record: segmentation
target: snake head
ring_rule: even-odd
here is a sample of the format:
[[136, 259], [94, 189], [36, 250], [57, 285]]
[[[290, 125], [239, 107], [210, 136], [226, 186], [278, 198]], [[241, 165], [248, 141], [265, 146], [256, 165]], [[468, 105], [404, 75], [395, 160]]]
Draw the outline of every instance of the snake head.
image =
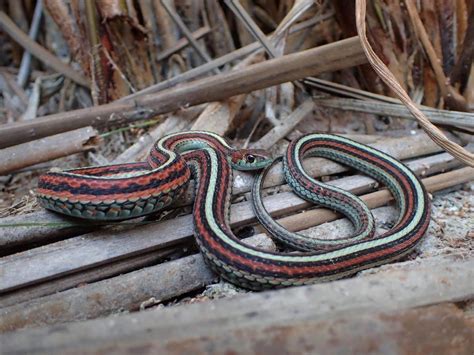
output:
[[230, 158], [230, 162], [233, 168], [240, 170], [257, 170], [262, 169], [269, 165], [272, 161], [272, 159], [267, 151], [259, 149], [240, 149], [232, 152]]

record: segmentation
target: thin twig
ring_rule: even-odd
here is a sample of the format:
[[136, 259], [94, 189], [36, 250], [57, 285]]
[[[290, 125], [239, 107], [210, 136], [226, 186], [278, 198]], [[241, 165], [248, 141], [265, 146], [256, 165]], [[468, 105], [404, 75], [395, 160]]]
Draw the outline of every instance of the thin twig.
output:
[[406, 5], [410, 18], [421, 41], [432, 66], [438, 86], [444, 98], [449, 105], [459, 111], [467, 111], [467, 105], [462, 95], [458, 94], [450, 84], [448, 79], [445, 75], [439, 59], [436, 54], [436, 52], [430, 40], [427, 32], [421, 20], [413, 0], [405, 0]]
[[143, 97], [133, 102], [116, 102], [95, 107], [55, 114], [36, 119], [32, 122], [9, 124], [0, 127], [0, 147], [23, 143], [30, 140], [90, 125], [97, 126], [104, 126], [117, 125], [150, 118], [155, 115], [173, 111], [179, 108], [196, 105], [207, 102], [222, 100], [226, 98], [313, 75], [326, 71], [338, 70], [365, 63], [366, 60], [356, 36], [329, 44], [304, 51], [287, 55], [261, 63], [255, 64], [238, 71], [232, 71], [182, 85], [174, 89]]
[[[233, 61], [238, 60], [258, 50], [261, 50], [261, 45], [259, 42], [255, 42], [224, 55], [200, 66], [187, 71], [183, 73], [164, 81], [141, 90], [133, 94], [120, 98], [115, 102], [128, 101], [146, 95], [164, 90], [170, 88], [179, 84], [202, 76], [216, 68], [223, 66]], [[301, 31], [333, 16], [335, 14], [331, 12], [332, 13], [325, 14], [295, 25], [290, 28], [290, 34], [291, 34]]]
[[[379, 102], [372, 100], [359, 100], [339, 98], [332, 99], [315, 99], [316, 104], [337, 109], [369, 113], [380, 115], [386, 115], [407, 118], [415, 121], [415, 119], [408, 109], [400, 103], [393, 103]], [[443, 110], [425, 107], [420, 107], [421, 111], [425, 113], [433, 123], [460, 127], [465, 128], [474, 128], [474, 113], [462, 112]]]
[[268, 41], [266, 36], [254, 22], [243, 7], [238, 0], [225, 0], [226, 5], [230, 8], [237, 17], [242, 21], [244, 25], [251, 34], [255, 38], [260, 42], [265, 49], [271, 56], [273, 58], [277, 57], [275, 49], [272, 44]]
[[[157, 56], [157, 60], [160, 61], [165, 59], [175, 53], [185, 48], [189, 45], [189, 41], [185, 38], [182, 38], [172, 47], [159, 53]], [[204, 26], [193, 32], [192, 33], [192, 37], [198, 40], [205, 36], [210, 32], [210, 28], [208, 26]]]
[[380, 77], [395, 93], [398, 97], [407, 107], [414, 116], [425, 131], [435, 142], [461, 161], [474, 168], [474, 154], [467, 151], [457, 144], [451, 141], [435, 126], [428, 119], [420, 110], [411, 99], [388, 68], [376, 54], [373, 50], [368, 41], [366, 34], [366, 25], [365, 21], [366, 15], [366, 0], [356, 0], [356, 23], [360, 41], [370, 64]]
[[[203, 60], [204, 62], [208, 63], [212, 61], [212, 60], [208, 55], [197, 42], [193, 36], [192, 32], [189, 30], [180, 17], [174, 10], [168, 2], [168, 0], [161, 0], [162, 5], [168, 13], [171, 18], [176, 24], [182, 32], [189, 42], [191, 46], [195, 49], [198, 54]], [[216, 74], [220, 73], [220, 70], [218, 68], [214, 68], [213, 71]]]
[[[21, 62], [17, 79], [17, 82], [20, 87], [24, 87], [27, 81], [31, 67], [31, 54], [29, 51], [25, 50], [23, 54]], [[30, 29], [28, 34], [32, 41], [35, 41], [37, 37], [42, 16], [42, 0], [38, 0], [36, 4], [31, 24]]]
[[20, 45], [41, 61], [47, 66], [65, 75], [80, 85], [89, 88], [89, 81], [83, 76], [64, 63], [51, 53], [28, 37], [3, 11], [0, 11], [0, 27]]

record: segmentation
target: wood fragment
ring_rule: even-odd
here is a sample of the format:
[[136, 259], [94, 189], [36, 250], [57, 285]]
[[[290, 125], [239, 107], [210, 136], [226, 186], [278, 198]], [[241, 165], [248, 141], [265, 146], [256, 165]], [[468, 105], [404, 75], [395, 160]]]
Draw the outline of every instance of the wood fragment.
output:
[[281, 139], [285, 137], [300, 121], [307, 117], [313, 112], [315, 105], [313, 99], [307, 99], [289, 115], [278, 125], [277, 125], [268, 132], [253, 145], [254, 148], [267, 149], [271, 148], [275, 144]]
[[53, 282], [49, 282], [25, 287], [21, 293], [4, 295], [0, 302], [0, 308], [9, 306], [32, 300], [45, 295], [49, 295], [76, 287], [82, 287], [86, 284], [92, 283], [129, 272], [161, 263], [168, 257], [174, 258], [181, 257], [184, 253], [180, 248], [163, 248], [165, 249], [156, 250], [133, 256], [114, 262], [60, 277]]
[[[215, 59], [210, 62], [189, 70], [183, 73], [139, 91], [135, 93], [122, 98], [116, 101], [127, 101], [135, 99], [142, 96], [158, 92], [173, 87], [177, 85], [200, 77], [216, 68], [223, 66], [247, 56], [256, 51], [261, 51], [261, 45], [257, 41], [250, 44], [223, 55]], [[289, 30], [290, 35], [296, 33], [327, 19], [333, 15], [333, 13], [329, 13], [294, 25]], [[163, 23], [167, 16], [159, 16], [160, 20], [159, 24]], [[161, 4], [161, 0], [155, 0], [155, 4]]]
[[[394, 268], [382, 273], [310, 286], [305, 286], [270, 292], [255, 293], [227, 299], [135, 313], [108, 318], [72, 323], [61, 326], [60, 331], [54, 326], [45, 327], [0, 335], [0, 340], [6, 353], [15, 352], [27, 353], [33, 351], [46, 353], [83, 352], [98, 353], [106, 351], [124, 353], [146, 348], [152, 352], [165, 353], [175, 353], [176, 347], [187, 353], [208, 352], [210, 348], [226, 351], [263, 352], [277, 345], [279, 351], [284, 350], [300, 352], [342, 352], [357, 348], [362, 352], [391, 349], [396, 354], [402, 349], [422, 349], [430, 353], [441, 346], [449, 352], [454, 345], [463, 352], [474, 347], [474, 334], [472, 328], [459, 310], [453, 307], [405, 311], [406, 309], [467, 300], [474, 298], [474, 258], [462, 259], [434, 258], [430, 261], [415, 261], [410, 268]], [[459, 340], [455, 345], [450, 340], [454, 337]], [[408, 331], [392, 331], [400, 328]], [[393, 340], [387, 343], [387, 337]]]
[[[204, 62], [209, 62], [212, 60], [207, 53], [197, 41], [194, 37], [192, 33], [188, 28], [181, 18], [176, 12], [171, 4], [166, 1], [161, 1], [162, 5], [170, 17], [172, 19], [194, 49]], [[221, 71], [215, 67], [214, 72], [216, 75]]]
[[[204, 130], [213, 132], [223, 136], [231, 129], [232, 123], [242, 106], [247, 96], [246, 94], [240, 94], [221, 101], [212, 102], [206, 105], [205, 109], [199, 116], [193, 124], [191, 128], [193, 130]], [[253, 64], [261, 62], [264, 59], [262, 55], [257, 54], [253, 54], [232, 68], [233, 71], [238, 71]]]
[[[157, 60], [159, 61], [163, 60], [167, 58], [173, 54], [185, 48], [189, 45], [189, 41], [185, 38], [183, 38], [176, 42], [176, 44], [172, 47], [167, 49], [167, 50], [160, 52], [157, 56]], [[205, 36], [210, 32], [210, 28], [208, 26], [204, 26], [199, 29], [195, 31], [192, 33], [192, 37], [196, 40], [200, 39]]]
[[[23, 89], [23, 88], [19, 86], [15, 80], [14, 81], [13, 75], [5, 70], [0, 70], [0, 75], [4, 78], [5, 82], [10, 90], [9, 94], [11, 97], [13, 93], [17, 96], [21, 102], [22, 106], [27, 106], [28, 104], [28, 97], [26, 93]], [[3, 91], [2, 95], [5, 95], [5, 91]], [[7, 89], [6, 87], [4, 90]]]
[[450, 84], [442, 68], [440, 59], [438, 58], [435, 50], [429, 38], [428, 34], [420, 17], [417, 9], [413, 0], [405, 0], [407, 10], [416, 32], [426, 52], [434, 72], [438, 86], [447, 104], [457, 111], [468, 111], [464, 97], [457, 92]]
[[[212, 283], [216, 279], [216, 275], [211, 271], [200, 254], [197, 254], [167, 262], [87, 285], [8, 307], [0, 309], [0, 332], [11, 331], [20, 328], [60, 323], [69, 321], [90, 319], [111, 314], [112, 312], [137, 310], [141, 304], [152, 297], [160, 303], [181, 295], [197, 290]], [[276, 247], [272, 240], [266, 236], [259, 235], [258, 237], [251, 237], [244, 240], [247, 244], [271, 251], [275, 251]]]
[[82, 34], [69, 12], [67, 4], [60, 0], [44, 0], [44, 5], [50, 15], [54, 20], [60, 30], [62, 35], [67, 43], [71, 55], [80, 65], [87, 77], [90, 75], [90, 56], [89, 52], [90, 48], [88, 42], [83, 40]]
[[38, 118], [31, 122], [22, 122], [3, 125], [0, 129], [0, 148], [67, 131], [90, 125], [95, 126], [106, 126], [123, 124], [145, 119], [158, 114], [173, 111], [181, 107], [191, 106], [207, 102], [220, 100], [240, 94], [249, 92], [285, 82], [299, 79], [322, 72], [340, 69], [364, 63], [366, 60], [356, 36], [326, 45], [253, 65], [239, 71], [220, 74], [212, 77], [185, 84], [177, 88], [139, 98], [134, 102], [120, 102], [107, 104], [95, 107], [55, 114]]
[[210, 32], [209, 39], [212, 50], [218, 58], [219, 57], [235, 50], [235, 45], [230, 28], [230, 23], [227, 22], [225, 14], [219, 2], [212, 0], [205, 0], [203, 3], [203, 11], [205, 11], [205, 15], [203, 16], [207, 21], [210, 27], [214, 29], [220, 29], [217, 31], [215, 30]]
[[98, 132], [92, 127], [85, 127], [71, 131], [54, 135], [34, 141], [13, 146], [0, 150], [0, 175], [5, 175], [25, 167], [77, 153], [93, 149], [99, 144], [100, 140], [98, 136]]
[[[416, 120], [405, 106], [401, 104], [378, 102], [363, 100], [345, 99], [339, 98], [337, 99], [319, 99], [315, 100], [316, 104], [327, 107], [344, 110], [350, 110], [358, 112], [372, 113], [374, 114], [401, 117], [413, 120]], [[474, 129], [474, 113], [455, 111], [451, 111], [425, 107], [421, 107], [420, 110], [429, 118], [432, 123]]]
[[[66, 224], [65, 229], [71, 223], [69, 219], [46, 211], [42, 211], [24, 216], [18, 216], [0, 220], [0, 225], [3, 231], [0, 235], [0, 246], [10, 243], [9, 239], [14, 237], [18, 231], [15, 225], [23, 222], [36, 223], [38, 226], [19, 227], [22, 231], [18, 238], [18, 244], [25, 243], [39, 242], [43, 239], [47, 239], [49, 234], [55, 235], [59, 227], [48, 227], [47, 224], [62, 222]], [[383, 144], [379, 142], [372, 145], [401, 160], [427, 155], [439, 151], [439, 147], [423, 134], [409, 137], [391, 139], [383, 138]], [[443, 153], [416, 160], [408, 165], [422, 176], [444, 171], [458, 167], [458, 163], [448, 153]], [[319, 158], [310, 158], [305, 160], [303, 164], [307, 172], [314, 177], [325, 176], [344, 172], [346, 167], [331, 161]], [[240, 194], [250, 191], [253, 181], [253, 174], [235, 172], [233, 194]], [[268, 173], [264, 186], [269, 187], [283, 184], [284, 180], [280, 168], [276, 167]], [[192, 187], [185, 198], [179, 202], [179, 206], [192, 203], [193, 199]], [[474, 151], [474, 147], [470, 145], [465, 148]], [[4, 239], [3, 236], [12, 236]], [[47, 225], [41, 228], [41, 224]]]
[[175, 26], [170, 17], [164, 8], [161, 0], [153, 0], [154, 16], [159, 19], [156, 23], [158, 34], [162, 42], [162, 49], [166, 50], [174, 46], [176, 42], [175, 34], [177, 30]]
[[[191, 214], [159, 223], [121, 231], [110, 228], [106, 231], [93, 233], [59, 242], [29, 251], [8, 256], [0, 260], [0, 268], [4, 269], [3, 277], [0, 281], [0, 294], [11, 293], [6, 297], [14, 297], [13, 291], [29, 285], [46, 282], [60, 276], [69, 274], [142, 253], [172, 246], [191, 240], [193, 233], [193, 224]], [[425, 179], [428, 191], [433, 191], [469, 181], [474, 178], [474, 168], [465, 168]], [[283, 193], [278, 196], [271, 196], [267, 200], [278, 200], [267, 209], [272, 215], [290, 212], [308, 207], [308, 203], [293, 195]], [[231, 226], [237, 226], [255, 222], [255, 217], [249, 202], [243, 202], [232, 206], [231, 215]], [[335, 180], [332, 184], [341, 186], [350, 191], [358, 190], [366, 191], [368, 186], [373, 186], [373, 179], [356, 177], [357, 182], [349, 186], [350, 179]], [[380, 206], [391, 200], [392, 196], [385, 190], [368, 194], [369, 203], [373, 206]], [[322, 220], [312, 212], [312, 221], [316, 223], [336, 219], [334, 215], [324, 210], [311, 210], [323, 215]], [[27, 259], [29, 267], [26, 271], [24, 266]], [[283, 208], [281, 203], [283, 199], [285, 203]], [[300, 218], [301, 214], [292, 217]]]
[[112, 163], [124, 163], [134, 161], [144, 161], [153, 143], [154, 143], [160, 138], [168, 134], [184, 130], [187, 128], [190, 122], [201, 109], [198, 106], [196, 110], [187, 109], [182, 112], [177, 112], [169, 116], [161, 123], [159, 125], [148, 132], [140, 136], [138, 140], [114, 159]]
[[89, 84], [88, 80], [83, 76], [64, 63], [44, 48], [35, 42], [27, 35], [17, 27], [15, 23], [2, 11], [0, 11], [0, 27], [14, 39], [18, 43], [47, 66], [50, 67], [58, 72], [63, 74], [78, 84], [88, 88]]
[[[451, 83], [454, 84], [458, 82], [462, 84], [468, 80], [470, 71], [474, 61], [474, 6], [471, 5], [470, 13], [468, 16], [469, 20], [464, 38], [462, 42], [462, 48], [456, 63], [451, 73], [450, 78]], [[465, 94], [470, 87], [466, 86]], [[473, 88], [471, 85], [471, 91]]]

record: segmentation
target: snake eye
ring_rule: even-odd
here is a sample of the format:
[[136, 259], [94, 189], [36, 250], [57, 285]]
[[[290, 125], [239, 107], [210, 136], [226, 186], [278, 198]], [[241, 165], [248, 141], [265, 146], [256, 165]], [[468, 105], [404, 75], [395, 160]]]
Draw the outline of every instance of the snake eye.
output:
[[256, 160], [255, 156], [250, 154], [248, 155], [247, 155], [246, 159], [248, 163], [253, 164]]

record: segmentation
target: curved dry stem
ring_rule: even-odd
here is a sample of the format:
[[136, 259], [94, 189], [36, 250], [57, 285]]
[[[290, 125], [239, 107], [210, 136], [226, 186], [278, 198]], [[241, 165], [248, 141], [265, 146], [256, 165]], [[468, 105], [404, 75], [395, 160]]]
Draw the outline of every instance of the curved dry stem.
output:
[[462, 162], [474, 168], [474, 154], [467, 151], [459, 145], [451, 141], [435, 126], [428, 119], [415, 104], [410, 98], [387, 67], [375, 53], [369, 43], [366, 34], [366, 26], [365, 22], [366, 12], [366, 0], [356, 0], [356, 22], [358, 34], [363, 49], [370, 64], [383, 81], [392, 89], [400, 100], [414, 116], [420, 125], [433, 141]]

